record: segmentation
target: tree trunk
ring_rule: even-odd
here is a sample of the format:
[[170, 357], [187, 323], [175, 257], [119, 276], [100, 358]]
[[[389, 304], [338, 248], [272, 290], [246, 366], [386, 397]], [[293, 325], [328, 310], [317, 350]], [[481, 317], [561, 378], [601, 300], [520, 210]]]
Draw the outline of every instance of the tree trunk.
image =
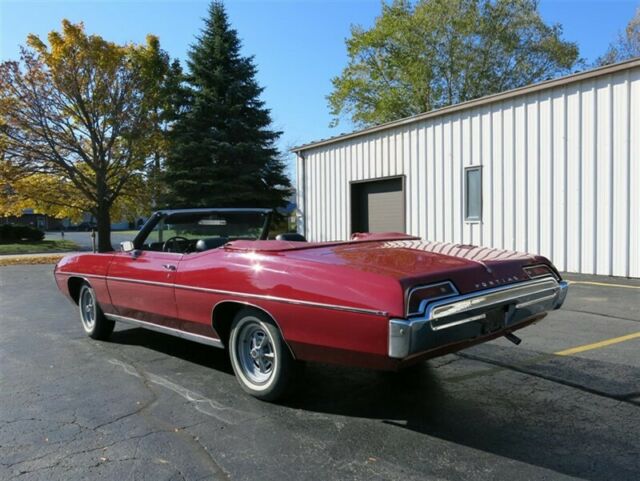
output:
[[97, 223], [98, 245], [98, 252], [106, 252], [113, 251], [110, 235], [111, 233], [111, 221], [109, 207], [106, 203], [100, 203], [104, 205], [99, 204], [97, 210]]

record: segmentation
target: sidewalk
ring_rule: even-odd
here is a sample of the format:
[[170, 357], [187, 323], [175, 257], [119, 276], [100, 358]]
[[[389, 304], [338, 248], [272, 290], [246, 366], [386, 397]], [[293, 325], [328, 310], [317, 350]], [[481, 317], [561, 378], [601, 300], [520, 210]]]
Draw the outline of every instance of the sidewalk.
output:
[[64, 256], [82, 253], [79, 251], [74, 251], [70, 252], [66, 252], [33, 253], [31, 254], [12, 254], [0, 255], [0, 266], [13, 265], [51, 264], [55, 264]]
[[18, 259], [30, 257], [53, 257], [51, 256], [63, 257], [67, 255], [78, 254], [83, 253], [80, 251], [63, 251], [59, 252], [36, 253], [26, 254], [0, 254], [0, 259]]

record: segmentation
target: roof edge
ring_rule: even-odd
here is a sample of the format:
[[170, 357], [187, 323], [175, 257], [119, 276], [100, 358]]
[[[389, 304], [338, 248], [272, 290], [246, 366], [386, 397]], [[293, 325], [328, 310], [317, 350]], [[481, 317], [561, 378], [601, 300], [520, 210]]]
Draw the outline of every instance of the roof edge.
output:
[[471, 108], [509, 99], [515, 97], [581, 81], [622, 71], [640, 66], [640, 56], [617, 63], [571, 74], [561, 77], [540, 82], [493, 94], [434, 110], [369, 127], [367, 128], [304, 144], [291, 148], [290, 152], [298, 154], [304, 151], [381, 131], [444, 115]]

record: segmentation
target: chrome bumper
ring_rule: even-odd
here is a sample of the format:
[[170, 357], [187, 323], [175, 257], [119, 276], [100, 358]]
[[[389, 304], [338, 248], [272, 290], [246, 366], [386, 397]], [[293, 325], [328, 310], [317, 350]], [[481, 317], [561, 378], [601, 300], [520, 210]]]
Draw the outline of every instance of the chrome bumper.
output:
[[560, 308], [566, 297], [569, 283], [548, 277], [493, 289], [476, 292], [435, 301], [427, 305], [423, 316], [406, 319], [390, 319], [389, 324], [388, 355], [392, 358], [400, 359], [449, 344], [473, 339], [494, 333], [551, 310]]

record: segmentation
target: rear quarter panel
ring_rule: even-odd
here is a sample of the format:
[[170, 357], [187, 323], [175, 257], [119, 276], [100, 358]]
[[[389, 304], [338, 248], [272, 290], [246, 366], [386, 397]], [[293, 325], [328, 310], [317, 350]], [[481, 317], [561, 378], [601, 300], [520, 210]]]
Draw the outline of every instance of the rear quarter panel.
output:
[[[327, 265], [291, 258], [275, 253], [239, 252], [219, 249], [183, 257], [176, 275], [176, 295], [179, 317], [188, 324], [206, 326], [210, 329], [213, 309], [220, 302], [233, 301], [255, 306], [269, 313], [274, 318], [297, 359], [365, 365], [371, 367], [382, 367], [387, 357], [388, 316], [401, 315], [403, 308], [403, 293], [401, 284], [395, 279], [377, 274], [358, 272], [341, 266]], [[186, 287], [205, 289], [209, 291], [190, 289]]]

